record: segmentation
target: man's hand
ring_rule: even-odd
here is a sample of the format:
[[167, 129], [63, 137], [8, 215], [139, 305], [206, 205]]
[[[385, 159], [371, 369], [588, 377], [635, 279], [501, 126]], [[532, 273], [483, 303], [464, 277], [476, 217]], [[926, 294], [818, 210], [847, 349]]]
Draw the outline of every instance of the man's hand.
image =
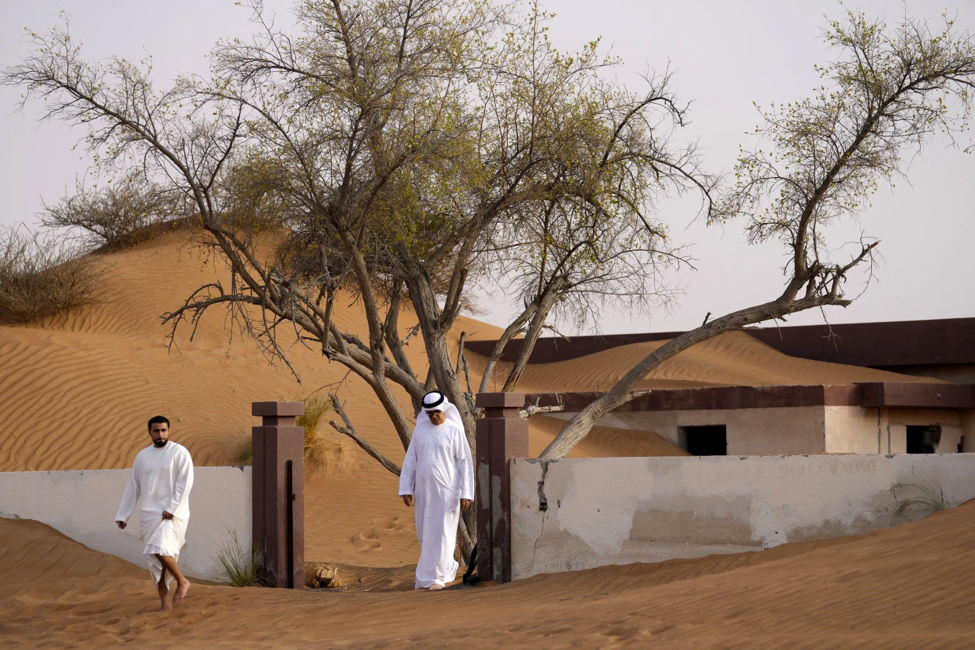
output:
[[471, 505], [472, 501], [468, 499], [460, 499], [460, 506], [462, 511], [467, 511]]
[[166, 511], [165, 510], [162, 514], [162, 518], [168, 520], [169, 520], [173, 519], [174, 515]]
[[403, 501], [406, 506], [410, 507], [414, 505], [414, 499], [413, 495], [401, 495]]
[[123, 530], [127, 527], [127, 523], [123, 521], [117, 519], [116, 523], [119, 529]]

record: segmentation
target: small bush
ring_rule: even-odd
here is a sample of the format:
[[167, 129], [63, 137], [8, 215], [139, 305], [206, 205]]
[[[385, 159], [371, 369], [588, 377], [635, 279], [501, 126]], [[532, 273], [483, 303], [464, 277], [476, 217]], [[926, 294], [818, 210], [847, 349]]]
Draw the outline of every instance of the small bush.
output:
[[100, 190], [87, 188], [78, 183], [75, 196], [66, 196], [58, 203], [52, 206], [45, 205], [41, 217], [42, 224], [47, 227], [60, 228], [79, 228], [84, 232], [83, 239], [88, 247], [106, 250], [120, 250], [151, 240], [166, 230], [172, 228], [186, 211], [183, 197], [136, 178], [128, 178]]
[[67, 239], [31, 232], [24, 227], [0, 228], [0, 324], [22, 325], [37, 322], [45, 318], [90, 304], [97, 299], [102, 271], [97, 261], [89, 256], [78, 256], [78, 250], [70, 245]]
[[223, 544], [217, 556], [219, 562], [229, 585], [235, 587], [258, 586], [262, 585], [258, 572], [263, 557], [263, 549], [259, 547], [247, 549], [242, 546], [237, 536], [236, 531], [232, 531], [230, 541]]

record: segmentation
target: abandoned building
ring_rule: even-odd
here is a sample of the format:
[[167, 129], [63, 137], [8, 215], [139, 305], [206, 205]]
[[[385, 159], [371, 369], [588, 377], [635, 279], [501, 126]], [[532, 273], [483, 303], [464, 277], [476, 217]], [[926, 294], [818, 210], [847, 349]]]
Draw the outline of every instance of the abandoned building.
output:
[[[883, 454], [975, 452], [975, 318], [942, 320], [750, 329], [744, 331], [788, 356], [892, 371], [897, 373], [937, 379], [943, 383], [874, 382], [840, 385], [724, 386], [652, 390], [602, 418], [598, 424], [623, 429], [650, 430], [695, 455], [816, 454], [827, 453]], [[680, 332], [539, 340], [529, 363], [547, 363], [575, 358], [631, 343], [674, 338]], [[594, 392], [528, 395], [529, 401], [543, 406], [562, 402], [566, 411], [550, 415], [566, 420], [600, 395]], [[475, 352], [490, 353], [491, 342], [469, 343]], [[503, 359], [515, 357], [520, 341], [508, 344]]]

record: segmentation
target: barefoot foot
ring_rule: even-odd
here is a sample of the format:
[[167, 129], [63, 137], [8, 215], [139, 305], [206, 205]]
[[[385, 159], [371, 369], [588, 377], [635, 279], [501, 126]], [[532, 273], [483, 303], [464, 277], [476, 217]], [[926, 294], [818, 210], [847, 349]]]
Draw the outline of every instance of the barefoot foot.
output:
[[435, 585], [431, 585], [428, 589], [430, 591], [434, 591], [443, 590], [445, 586], [438, 584], [433, 584]]
[[191, 583], [187, 580], [185, 580], [178, 584], [176, 591], [173, 597], [173, 603], [180, 602], [186, 595], [188, 591]]

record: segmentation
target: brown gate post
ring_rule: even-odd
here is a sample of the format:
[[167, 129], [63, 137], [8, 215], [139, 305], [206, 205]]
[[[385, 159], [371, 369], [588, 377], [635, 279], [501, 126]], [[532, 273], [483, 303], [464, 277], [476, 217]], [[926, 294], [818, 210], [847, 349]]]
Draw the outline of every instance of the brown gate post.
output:
[[528, 421], [520, 417], [519, 410], [525, 406], [525, 395], [521, 393], [479, 393], [476, 398], [476, 406], [484, 410], [484, 417], [478, 420], [476, 425], [478, 510], [478, 574], [482, 580], [490, 579], [500, 583], [510, 582], [511, 578], [510, 497], [509, 459], [529, 456]]
[[267, 586], [298, 589], [304, 589], [304, 520], [303, 514], [304, 458], [304, 428], [295, 425], [295, 418], [304, 412], [303, 402], [253, 402], [251, 415], [263, 417], [262, 425], [252, 428], [253, 485], [252, 500], [254, 548], [263, 548], [263, 559], [260, 573]]

